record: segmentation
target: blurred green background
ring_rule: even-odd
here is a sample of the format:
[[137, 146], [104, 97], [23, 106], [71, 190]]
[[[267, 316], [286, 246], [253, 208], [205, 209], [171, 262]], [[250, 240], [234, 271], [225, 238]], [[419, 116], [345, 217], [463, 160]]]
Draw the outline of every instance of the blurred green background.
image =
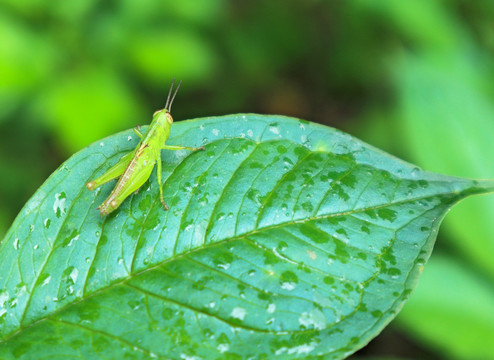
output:
[[[242, 112], [274, 113], [294, 116], [337, 127], [393, 154], [434, 172], [477, 178], [494, 178], [494, 1], [441, 0], [359, 0], [333, 1], [311, 0], [256, 1], [212, 0], [117, 0], [98, 1], [92, 0], [0, 0], [0, 239], [26, 201], [44, 181], [69, 156], [97, 139], [150, 121], [153, 111], [162, 107], [172, 78], [184, 80], [173, 110], [175, 120]], [[434, 253], [413, 296], [395, 322], [352, 359], [372, 358], [421, 359], [494, 359], [494, 196], [468, 199], [451, 211], [442, 227]]]

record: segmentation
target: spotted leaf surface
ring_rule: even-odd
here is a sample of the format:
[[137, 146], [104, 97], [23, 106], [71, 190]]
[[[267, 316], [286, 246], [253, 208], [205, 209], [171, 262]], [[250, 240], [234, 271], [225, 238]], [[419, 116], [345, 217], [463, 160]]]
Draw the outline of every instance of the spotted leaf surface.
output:
[[168, 144], [206, 147], [204, 151], [162, 151], [165, 198], [171, 209], [165, 212], [160, 205], [155, 170], [140, 192], [129, 197], [117, 211], [102, 219], [96, 209], [113, 189], [110, 183], [90, 193], [83, 183], [98, 176], [138, 143], [132, 131], [120, 133], [94, 144], [71, 157], [43, 185], [25, 206], [0, 245], [0, 359], [52, 358], [57, 359], [270, 359], [277, 355], [285, 359], [309, 358], [342, 359], [365, 345], [395, 316], [410, 294], [431, 251], [441, 219], [452, 205], [466, 196], [492, 190], [493, 183], [448, 177], [424, 172], [337, 130], [296, 119], [276, 116], [236, 115], [174, 123]]

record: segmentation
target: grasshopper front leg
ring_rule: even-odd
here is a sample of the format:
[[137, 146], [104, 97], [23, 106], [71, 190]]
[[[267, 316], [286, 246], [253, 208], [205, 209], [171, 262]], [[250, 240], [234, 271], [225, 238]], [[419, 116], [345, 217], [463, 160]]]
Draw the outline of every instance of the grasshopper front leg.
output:
[[[159, 187], [160, 195], [160, 200], [165, 210], [169, 210], [169, 206], [165, 203], [163, 193], [163, 186], [161, 182], [162, 165], [161, 160], [161, 154], [158, 155], [157, 164], [157, 175]], [[205, 150], [205, 148], [203, 147], [196, 148], [176, 145], [166, 145], [166, 144], [162, 146], [162, 149], [171, 150], [183, 150], [183, 149], [195, 151], [198, 150]]]
[[169, 210], [169, 208], [167, 204], [165, 203], [163, 193], [163, 186], [161, 181], [162, 167], [161, 158], [161, 154], [158, 154], [157, 165], [157, 175], [159, 190], [160, 196], [160, 200], [163, 206], [164, 210]]
[[139, 125], [138, 124], [136, 128], [133, 128], [134, 133], [140, 138], [142, 139], [143, 137], [143, 135], [140, 129], [141, 129], [141, 126]]
[[190, 150], [194, 151], [201, 150], [205, 150], [205, 148], [201, 146], [201, 147], [196, 148], [177, 145], [165, 145], [167, 144], [163, 145], [162, 149], [171, 150]]

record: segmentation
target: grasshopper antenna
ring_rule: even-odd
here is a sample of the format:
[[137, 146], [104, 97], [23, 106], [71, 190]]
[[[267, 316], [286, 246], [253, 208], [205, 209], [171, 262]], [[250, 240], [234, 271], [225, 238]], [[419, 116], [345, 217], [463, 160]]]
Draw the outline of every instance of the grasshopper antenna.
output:
[[174, 86], [175, 78], [172, 81], [172, 82], [168, 95], [165, 105], [165, 109], [169, 110], [168, 109], [168, 106], [170, 101], [170, 97]]
[[179, 89], [182, 82], [182, 80], [180, 80], [174, 93], [169, 104], [168, 111], [171, 112], [171, 107], [177, 93]]

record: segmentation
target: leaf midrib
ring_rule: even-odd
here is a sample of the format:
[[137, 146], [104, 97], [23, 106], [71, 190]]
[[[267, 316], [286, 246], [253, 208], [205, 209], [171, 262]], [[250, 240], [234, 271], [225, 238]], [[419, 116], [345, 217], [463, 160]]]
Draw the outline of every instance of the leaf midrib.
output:
[[[155, 265], [132, 274], [128, 277], [97, 290], [93, 293], [81, 298], [78, 300], [61, 307], [45, 317], [40, 318], [26, 326], [20, 326], [18, 330], [1, 340], [0, 344], [7, 341], [22, 331], [27, 329], [42, 321], [49, 319], [53, 316], [67, 309], [113, 288], [120, 285], [128, 285], [124, 283], [150, 271], [157, 269], [167, 263], [180, 259], [196, 252], [198, 252], [213, 246], [224, 244], [266, 231], [288, 225], [297, 224], [317, 220], [349, 215], [366, 211], [405, 203], [415, 201], [456, 193], [456, 191], [447, 191], [449, 192], [438, 193], [399, 201], [391, 203], [382, 204], [364, 208], [355, 209], [344, 212], [315, 216], [309, 218], [294, 220], [280, 223], [249, 231], [243, 234], [238, 234], [233, 237], [216, 241], [212, 243], [205, 244], [201, 247], [196, 248], [175, 256], [169, 258]], [[26, 314], [29, 308], [26, 305], [25, 312]], [[445, 206], [442, 203], [437, 206]], [[309, 329], [308, 331], [314, 331], [314, 329]], [[32, 297], [31, 295], [28, 304]], [[207, 233], [204, 234], [206, 238]], [[279, 332], [274, 333], [279, 334]]]

